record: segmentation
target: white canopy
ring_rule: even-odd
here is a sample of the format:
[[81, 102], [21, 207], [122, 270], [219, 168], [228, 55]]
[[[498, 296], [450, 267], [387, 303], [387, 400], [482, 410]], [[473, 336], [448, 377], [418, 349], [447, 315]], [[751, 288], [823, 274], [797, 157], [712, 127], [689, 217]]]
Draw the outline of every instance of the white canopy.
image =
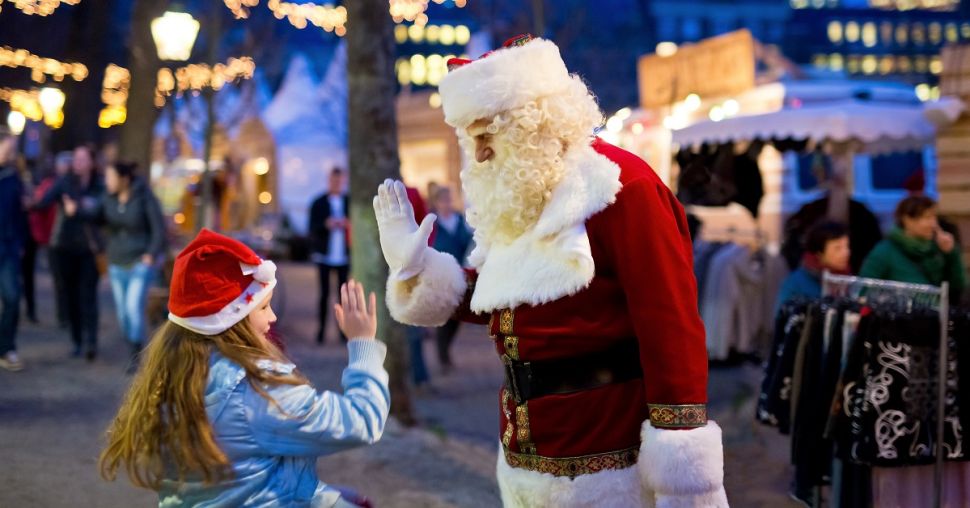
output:
[[798, 107], [789, 106], [773, 112], [732, 117], [717, 121], [703, 121], [672, 132], [672, 142], [682, 145], [694, 146], [706, 143], [720, 143], [758, 139], [766, 140], [791, 138], [801, 140], [841, 143], [858, 142], [862, 144], [862, 150], [875, 153], [915, 149], [932, 142], [938, 127], [954, 121], [964, 109], [960, 100], [949, 98], [933, 102], [902, 101], [895, 97], [889, 100], [862, 99], [843, 97], [835, 100], [807, 100]]

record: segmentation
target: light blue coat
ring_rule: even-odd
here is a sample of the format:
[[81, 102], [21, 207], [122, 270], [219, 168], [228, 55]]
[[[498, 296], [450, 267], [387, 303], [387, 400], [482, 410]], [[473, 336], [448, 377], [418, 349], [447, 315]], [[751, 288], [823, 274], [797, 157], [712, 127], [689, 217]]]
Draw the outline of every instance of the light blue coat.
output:
[[[349, 363], [342, 376], [343, 395], [327, 391], [319, 392], [309, 385], [264, 385], [266, 390], [280, 408], [273, 406], [250, 386], [243, 368], [217, 353], [212, 355], [205, 397], [206, 410], [217, 442], [232, 464], [234, 477], [214, 485], [205, 485], [197, 478], [180, 484], [173, 480], [164, 481], [159, 492], [159, 507], [333, 507], [341, 494], [316, 478], [316, 458], [378, 441], [382, 434], [389, 410], [388, 373], [382, 368], [387, 348], [378, 341], [354, 340], [348, 343]], [[284, 374], [294, 371], [295, 365], [263, 360], [257, 364], [260, 368]]]

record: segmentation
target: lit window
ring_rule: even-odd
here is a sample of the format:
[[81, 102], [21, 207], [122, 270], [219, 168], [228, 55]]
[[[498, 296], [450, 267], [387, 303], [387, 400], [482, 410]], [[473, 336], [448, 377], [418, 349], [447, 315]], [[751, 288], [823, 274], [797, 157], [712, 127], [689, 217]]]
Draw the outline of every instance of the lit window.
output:
[[815, 67], [822, 68], [827, 67], [828, 63], [827, 55], [821, 54], [814, 55], [812, 60]]
[[896, 42], [900, 45], [906, 45], [908, 41], [908, 28], [906, 24], [901, 24], [896, 27], [895, 36]]
[[941, 60], [939, 56], [934, 56], [931, 60], [929, 65], [929, 69], [931, 73], [937, 75], [941, 73], [943, 69], [943, 65]]
[[891, 22], [885, 21], [880, 26], [880, 40], [883, 45], [888, 46], [892, 45], [893, 41], [893, 26]]
[[446, 63], [442, 56], [437, 54], [434, 54], [427, 57], [426, 61], [427, 73], [427, 82], [431, 85], [437, 85], [446, 72]]
[[442, 25], [440, 28], [439, 39], [442, 45], [450, 45], [455, 43], [455, 31], [453, 27], [449, 25]]
[[834, 71], [839, 71], [843, 70], [844, 66], [844, 60], [841, 54], [834, 53], [829, 56], [829, 67]]
[[428, 25], [425, 29], [425, 37], [428, 43], [436, 44], [439, 42], [440, 34], [440, 27], [436, 25]]
[[931, 44], [935, 45], [939, 45], [942, 41], [942, 27], [940, 23], [934, 22], [929, 25], [929, 40]]
[[857, 55], [850, 55], [847, 60], [846, 67], [849, 73], [858, 73], [860, 69], [860, 57]]
[[808, 7], [808, 0], [790, 0], [790, 4], [793, 9], [803, 9]]
[[866, 55], [862, 61], [862, 71], [866, 74], [873, 74], [877, 71], [878, 65], [878, 61], [874, 55]]
[[471, 35], [468, 26], [460, 25], [455, 28], [455, 42], [460, 45], [464, 45], [468, 43]]
[[926, 40], [926, 34], [924, 25], [921, 23], [915, 23], [912, 28], [912, 39], [915, 45], [923, 45]]
[[408, 34], [411, 41], [415, 43], [419, 43], [423, 41], [424, 35], [424, 27], [419, 25], [411, 25], [408, 29]]
[[408, 85], [411, 81], [411, 65], [409, 60], [402, 58], [396, 62], [396, 72], [398, 80], [401, 85]]
[[402, 44], [406, 42], [408, 38], [408, 27], [404, 25], [396, 25], [394, 31], [395, 39], [398, 44]]
[[945, 31], [945, 35], [947, 42], [958, 42], [959, 36], [958, 29], [956, 23], [947, 23]]
[[850, 43], [854, 43], [858, 41], [860, 36], [860, 28], [858, 23], [854, 21], [851, 21], [845, 24], [845, 40]]
[[970, 39], [970, 23], [963, 23], [960, 28], [961, 34], [964, 39]]
[[885, 56], [881, 58], [879, 65], [879, 72], [884, 75], [892, 73], [895, 65], [895, 59], [891, 56]]
[[842, 42], [843, 34], [842, 26], [841, 22], [837, 21], [830, 21], [828, 25], [827, 31], [829, 40], [833, 43], [838, 44]]
[[877, 43], [877, 32], [875, 23], [871, 22], [868, 22], [863, 25], [862, 30], [862, 38], [863, 44], [867, 47], [874, 47]]
[[411, 72], [411, 82], [417, 85], [425, 85], [427, 78], [426, 58], [422, 55], [413, 55], [410, 60]]
[[812, 0], [812, 6], [817, 9], [820, 9], [825, 7], [826, 0]]
[[914, 68], [917, 73], [926, 73], [928, 70], [928, 61], [927, 57], [923, 55], [919, 55], [914, 58]]
[[905, 74], [912, 72], [912, 62], [910, 58], [906, 56], [898, 57], [897, 62], [898, 72]]

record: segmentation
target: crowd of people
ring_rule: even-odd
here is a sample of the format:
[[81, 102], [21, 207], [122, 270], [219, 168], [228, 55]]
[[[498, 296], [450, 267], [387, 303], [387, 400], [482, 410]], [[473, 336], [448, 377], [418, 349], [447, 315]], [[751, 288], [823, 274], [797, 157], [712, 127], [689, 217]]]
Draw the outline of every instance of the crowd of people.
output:
[[133, 372], [146, 339], [145, 303], [149, 289], [154, 284], [166, 250], [166, 231], [160, 205], [148, 186], [138, 175], [138, 167], [129, 163], [99, 164], [95, 150], [86, 144], [56, 155], [50, 168], [37, 166], [31, 171], [18, 167], [17, 138], [8, 132], [0, 132], [0, 190], [4, 212], [0, 216], [0, 233], [3, 245], [0, 249], [0, 270], [2, 274], [3, 316], [0, 328], [0, 367], [10, 371], [20, 371], [25, 367], [17, 352], [16, 342], [21, 299], [25, 300], [27, 320], [38, 322], [34, 283], [37, 255], [46, 248], [48, 265], [53, 281], [56, 324], [70, 333], [72, 358], [97, 359], [99, 338], [98, 284], [103, 276], [109, 277], [120, 329], [130, 346], [129, 372]]

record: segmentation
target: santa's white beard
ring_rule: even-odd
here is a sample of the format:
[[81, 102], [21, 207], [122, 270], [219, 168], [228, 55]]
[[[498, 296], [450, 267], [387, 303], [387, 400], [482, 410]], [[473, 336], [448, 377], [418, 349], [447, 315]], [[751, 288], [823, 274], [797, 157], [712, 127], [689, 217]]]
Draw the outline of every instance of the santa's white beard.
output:
[[474, 154], [467, 154], [469, 163], [461, 174], [463, 190], [468, 203], [467, 221], [476, 231], [476, 241], [487, 243], [499, 242], [505, 244], [512, 242], [535, 224], [551, 194], [551, 190], [561, 177], [563, 170], [561, 157], [532, 157], [523, 161], [523, 154], [499, 149], [491, 160], [481, 163], [474, 161]]

